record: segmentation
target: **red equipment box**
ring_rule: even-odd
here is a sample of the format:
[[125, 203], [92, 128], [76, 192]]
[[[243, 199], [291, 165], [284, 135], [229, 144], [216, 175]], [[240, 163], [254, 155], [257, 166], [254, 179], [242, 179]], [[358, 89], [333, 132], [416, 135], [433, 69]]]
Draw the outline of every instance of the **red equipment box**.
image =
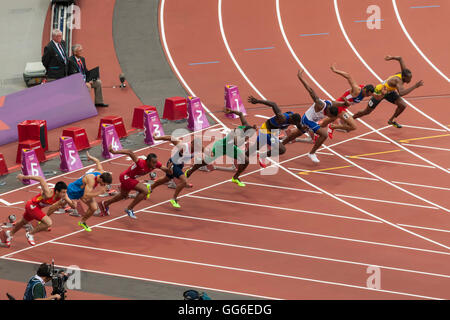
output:
[[175, 120], [179, 120], [188, 118], [187, 117], [187, 103], [186, 98], [180, 97], [170, 97], [165, 100], [164, 110], [163, 117], [165, 119], [174, 121]]
[[3, 155], [3, 154], [0, 153], [0, 175], [3, 175], [8, 173], [8, 170], [5, 159]]
[[90, 145], [85, 129], [77, 127], [71, 127], [63, 130], [62, 136], [66, 136], [72, 138], [78, 151], [90, 148]]
[[155, 106], [152, 106], [145, 105], [137, 107], [136, 108], [135, 106], [133, 115], [132, 126], [133, 128], [142, 129], [144, 128], [144, 112], [147, 110], [152, 110], [156, 112], [157, 112], [157, 110]]
[[47, 124], [45, 120], [25, 120], [17, 125], [18, 129], [18, 138], [19, 142], [30, 140], [36, 140], [40, 141], [40, 143], [44, 152], [48, 150]]
[[101, 139], [101, 130], [102, 124], [109, 124], [114, 125], [116, 131], [118, 135], [119, 139], [124, 137], [128, 135], [127, 134], [123, 121], [122, 117], [114, 116], [108, 116], [100, 119], [98, 134], [98, 139]]
[[46, 161], [46, 157], [43, 149], [39, 140], [26, 140], [24, 141], [20, 141], [18, 145], [16, 160], [17, 165], [18, 164], [22, 163], [21, 162], [22, 149], [32, 149], [34, 150], [39, 161], [39, 162], [43, 162]]

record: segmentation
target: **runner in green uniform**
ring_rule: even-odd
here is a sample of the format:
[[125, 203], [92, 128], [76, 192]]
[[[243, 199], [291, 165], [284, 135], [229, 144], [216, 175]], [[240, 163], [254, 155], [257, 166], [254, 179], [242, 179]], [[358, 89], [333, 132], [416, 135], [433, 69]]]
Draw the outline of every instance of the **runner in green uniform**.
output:
[[[246, 143], [250, 137], [249, 134], [252, 135], [256, 132], [256, 126], [250, 126], [242, 113], [242, 112], [226, 109], [226, 114], [235, 114], [239, 116], [242, 124], [230, 132], [222, 139], [215, 142], [210, 155], [205, 154], [201, 164], [195, 164], [190, 168], [185, 171], [185, 175], [189, 178], [193, 173], [201, 167], [212, 163], [216, 159], [225, 155], [238, 161], [237, 171], [232, 178], [231, 181], [244, 188], [245, 184], [240, 181], [239, 177], [249, 164], [249, 158], [240, 147]], [[253, 134], [252, 132], [247, 130], [253, 130]]]

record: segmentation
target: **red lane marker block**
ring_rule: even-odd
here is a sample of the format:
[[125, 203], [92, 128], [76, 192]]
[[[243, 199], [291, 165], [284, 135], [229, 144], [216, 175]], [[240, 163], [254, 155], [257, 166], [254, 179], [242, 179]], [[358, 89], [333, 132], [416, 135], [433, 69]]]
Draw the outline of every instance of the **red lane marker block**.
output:
[[[23, 149], [21, 150], [22, 154], [22, 173], [25, 175], [41, 176], [41, 177], [45, 178], [41, 169], [38, 158], [34, 150], [30, 149]], [[28, 185], [38, 183], [37, 181], [31, 180], [22, 180], [23, 184]]]
[[187, 128], [192, 131], [202, 130], [200, 129], [208, 128], [210, 125], [199, 97], [193, 97], [189, 96], [187, 100], [188, 102], [188, 123]]
[[0, 153], [0, 175], [3, 175], [8, 173], [8, 170], [5, 159], [3, 155], [3, 154]]
[[73, 140], [77, 149], [77, 151], [80, 151], [85, 149], [90, 148], [90, 145], [85, 129], [77, 127], [71, 127], [63, 130], [62, 136], [69, 137], [71, 137]]
[[20, 164], [22, 159], [22, 149], [30, 149], [34, 150], [36, 154], [39, 161], [39, 162], [43, 162], [46, 161], [46, 157], [43, 149], [39, 140], [25, 140], [27, 141], [23, 141], [19, 142], [17, 151], [16, 162]]
[[172, 120], [172, 121], [177, 120], [186, 119], [187, 117], [187, 102], [185, 98], [183, 97], [170, 97], [165, 100], [163, 119]]
[[102, 124], [102, 146], [103, 148], [102, 155], [105, 159], [109, 159], [114, 158], [119, 156], [121, 155], [114, 155], [109, 152], [109, 146], [112, 146], [113, 151], [121, 150], [122, 148], [119, 138], [114, 125], [104, 124]]
[[132, 123], [132, 127], [135, 128], [140, 129], [144, 129], [144, 112], [147, 111], [153, 111], [157, 112], [156, 106], [152, 106], [144, 105], [134, 108], [134, 110]]
[[119, 138], [122, 138], [127, 136], [127, 134], [122, 117], [116, 116], [106, 116], [108, 117], [101, 118], [99, 126], [98, 135], [97, 139], [101, 139], [102, 135], [102, 124], [109, 124], [114, 126], [117, 134]]
[[39, 140], [44, 151], [44, 152], [48, 150], [48, 146], [47, 125], [46, 120], [27, 120], [22, 122], [17, 125], [18, 131], [18, 138], [19, 142], [29, 140]]
[[[225, 108], [229, 108], [229, 109], [242, 112], [245, 115], [247, 115], [244, 105], [240, 96], [238, 87], [233, 85], [229, 85], [225, 86]], [[238, 118], [238, 116], [234, 114], [226, 114], [226, 117], [231, 118]]]
[[79, 155], [72, 138], [70, 137], [60, 137], [60, 157], [61, 161], [60, 166], [61, 171], [67, 172], [82, 168], [83, 166], [79, 157]]
[[164, 135], [164, 131], [157, 113], [154, 111], [145, 111], [144, 114], [144, 130], [145, 128], [144, 134], [145, 138], [144, 141], [147, 145], [151, 145], [155, 144], [155, 142], [153, 138], [153, 134], [154, 134], [159, 137]]

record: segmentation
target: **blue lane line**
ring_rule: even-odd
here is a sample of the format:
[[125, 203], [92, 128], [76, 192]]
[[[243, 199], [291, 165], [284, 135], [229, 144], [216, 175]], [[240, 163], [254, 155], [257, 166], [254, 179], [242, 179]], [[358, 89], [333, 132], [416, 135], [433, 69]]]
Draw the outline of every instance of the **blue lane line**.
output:
[[[357, 23], [364, 22], [368, 22], [369, 20], [355, 20], [354, 22]], [[384, 19], [372, 19], [374, 20], [370, 20], [370, 21], [384, 21]]]
[[264, 50], [273, 49], [276, 47], [265, 47], [261, 48], [253, 48], [243, 49], [246, 51], [260, 50]]
[[426, 6], [412, 6], [409, 8], [427, 8], [440, 7], [440, 5], [430, 5]]
[[212, 61], [210, 62], [204, 62], [194, 63], [190, 63], [188, 64], [192, 66], [193, 65], [209, 64], [219, 63], [219, 61]]
[[310, 36], [323, 35], [327, 35], [330, 33], [317, 33], [315, 34], [300, 34], [300, 36]]

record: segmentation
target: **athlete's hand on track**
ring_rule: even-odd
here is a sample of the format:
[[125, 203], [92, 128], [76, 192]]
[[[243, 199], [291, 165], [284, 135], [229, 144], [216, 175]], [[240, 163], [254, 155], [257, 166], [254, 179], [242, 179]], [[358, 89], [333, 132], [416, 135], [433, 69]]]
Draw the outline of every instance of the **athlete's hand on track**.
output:
[[297, 75], [298, 75], [299, 78], [302, 78], [304, 71], [305, 70], [299, 70]]
[[423, 86], [424, 84], [423, 80], [418, 81], [415, 85], [416, 87], [417, 88]]
[[21, 181], [24, 179], [24, 175], [22, 174], [18, 174], [17, 177], [18, 180]]
[[394, 59], [393, 58], [393, 56], [387, 55], [386, 55], [384, 59], [387, 61]]
[[115, 152], [111, 144], [108, 149], [109, 152], [114, 154]]
[[258, 102], [258, 100], [252, 96], [249, 96], [248, 98], [248, 102], [249, 102], [253, 104], [257, 104]]
[[336, 63], [333, 63], [330, 68], [334, 73], [336, 70]]

